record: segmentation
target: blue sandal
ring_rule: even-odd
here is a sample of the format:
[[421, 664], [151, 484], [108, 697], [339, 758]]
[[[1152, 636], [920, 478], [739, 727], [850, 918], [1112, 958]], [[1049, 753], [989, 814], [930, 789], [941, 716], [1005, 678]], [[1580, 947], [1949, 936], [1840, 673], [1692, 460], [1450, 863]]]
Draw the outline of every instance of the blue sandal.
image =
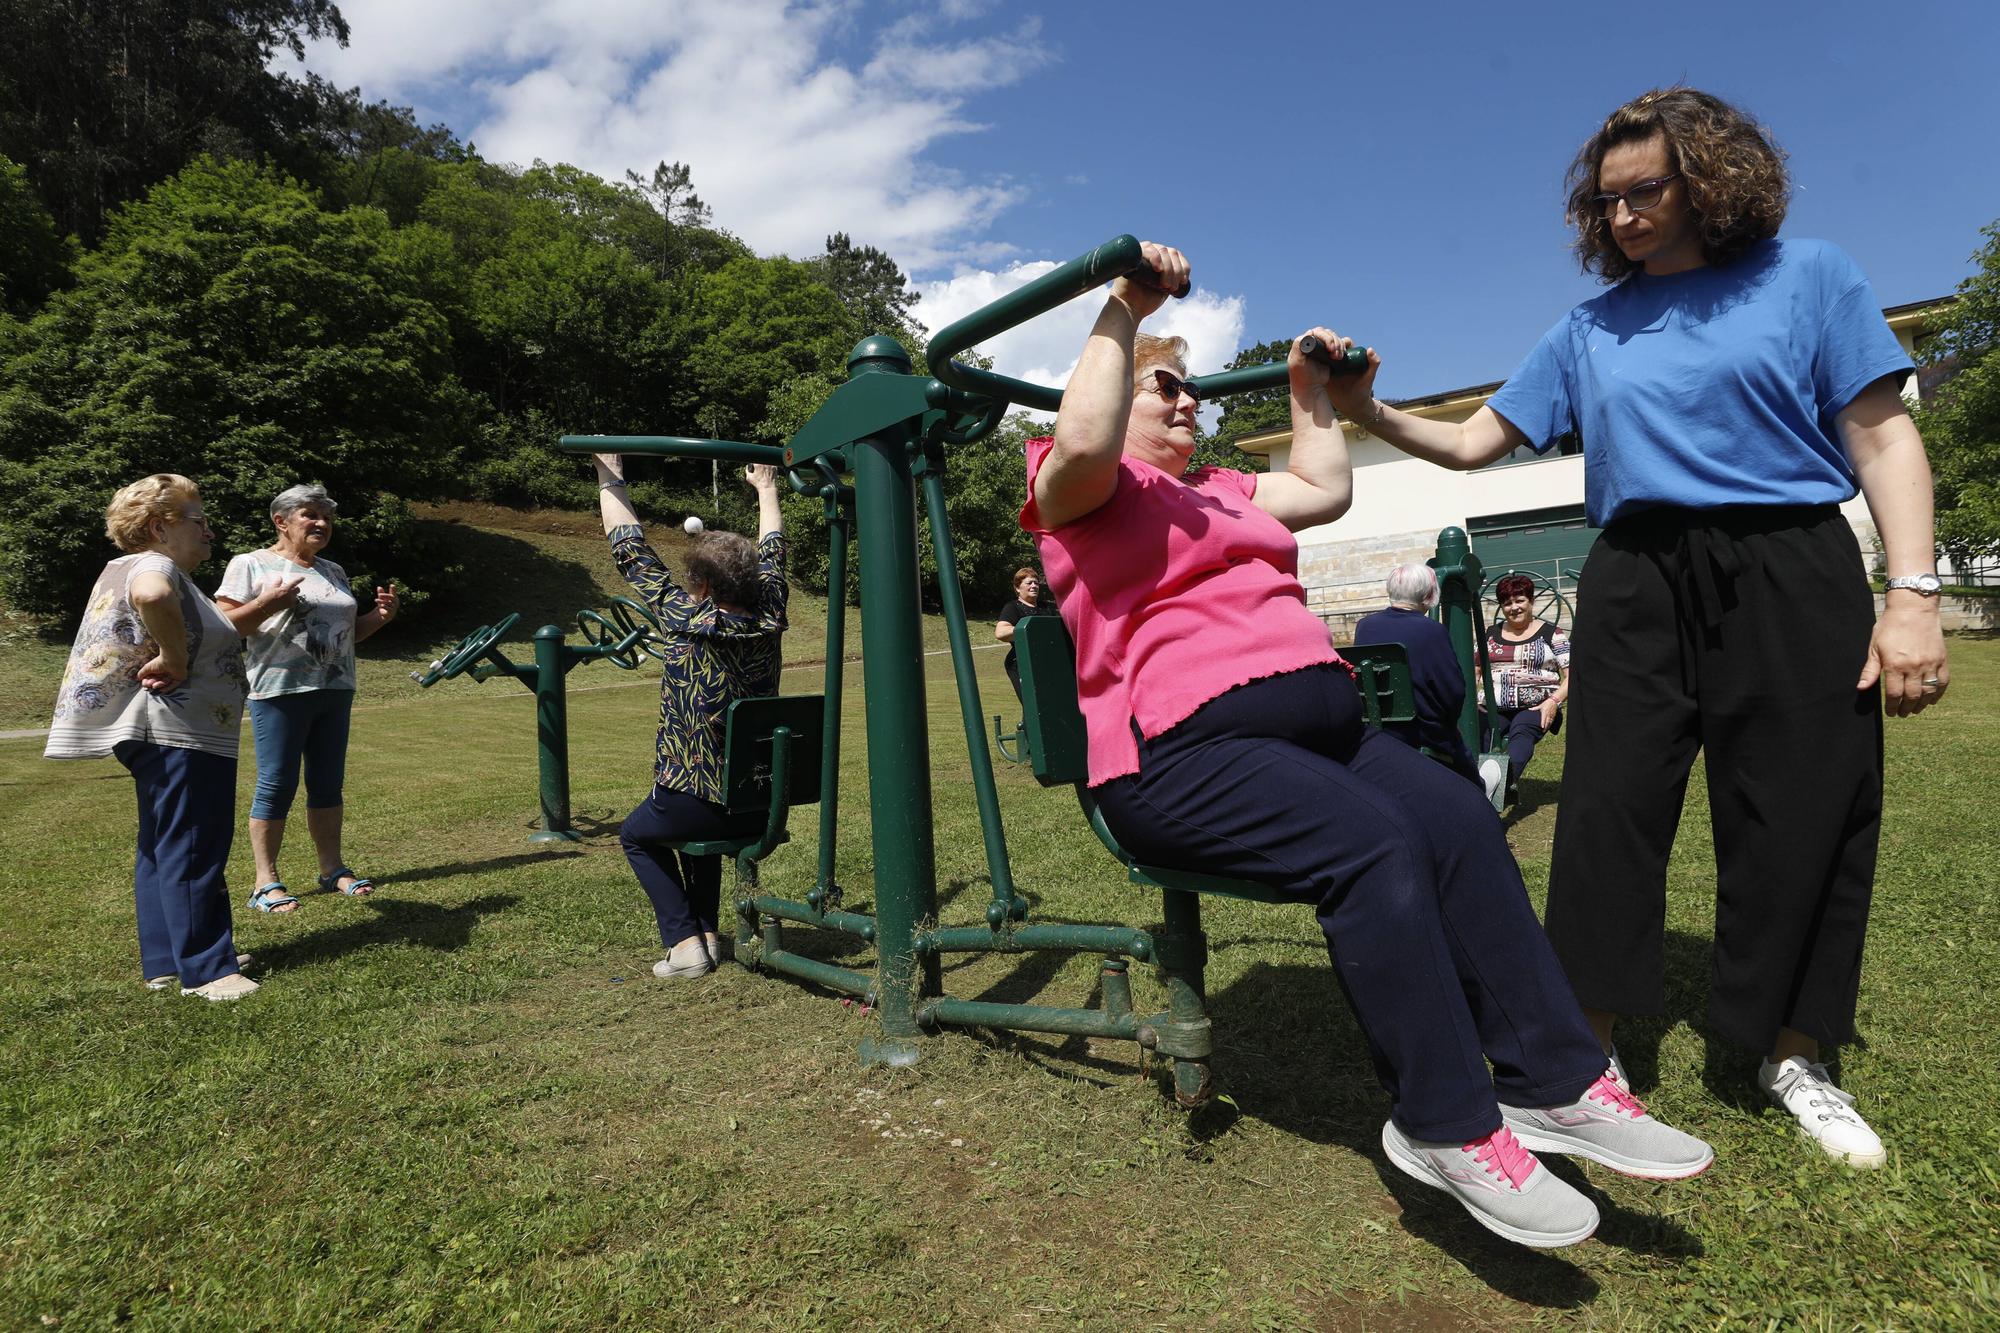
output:
[[250, 905], [257, 910], [264, 912], [275, 912], [288, 911], [296, 907], [299, 900], [289, 893], [283, 882], [274, 881], [256, 889], [250, 897]]
[[[338, 892], [348, 896], [365, 896], [373, 891], [374, 885], [372, 879], [358, 876], [351, 868], [343, 865], [327, 875], [318, 876], [318, 884], [321, 892]], [[348, 877], [352, 882], [345, 888], [339, 887], [339, 880], [343, 877]]]

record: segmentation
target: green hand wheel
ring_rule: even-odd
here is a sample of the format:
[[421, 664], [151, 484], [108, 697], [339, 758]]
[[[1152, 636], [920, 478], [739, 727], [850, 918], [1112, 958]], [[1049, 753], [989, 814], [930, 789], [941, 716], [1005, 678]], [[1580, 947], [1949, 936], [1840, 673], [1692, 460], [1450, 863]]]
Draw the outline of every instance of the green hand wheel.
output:
[[519, 613], [512, 613], [492, 625], [479, 627], [467, 636], [442, 658], [432, 664], [429, 670], [420, 674], [412, 673], [421, 687], [428, 688], [440, 680], [456, 677], [472, 667], [494, 646], [519, 619]]
[[618, 596], [611, 599], [609, 613], [622, 638], [636, 629], [643, 631], [636, 647], [656, 660], [664, 660], [664, 641], [660, 633], [659, 623], [653, 612], [642, 603], [627, 597]]
[[[577, 614], [576, 622], [579, 635], [613, 665], [626, 670], [635, 670], [639, 664], [640, 653], [638, 646], [645, 638], [633, 639], [633, 630], [629, 628], [622, 629], [606, 616], [592, 609], [584, 609]], [[619, 608], [614, 608], [614, 618]]]

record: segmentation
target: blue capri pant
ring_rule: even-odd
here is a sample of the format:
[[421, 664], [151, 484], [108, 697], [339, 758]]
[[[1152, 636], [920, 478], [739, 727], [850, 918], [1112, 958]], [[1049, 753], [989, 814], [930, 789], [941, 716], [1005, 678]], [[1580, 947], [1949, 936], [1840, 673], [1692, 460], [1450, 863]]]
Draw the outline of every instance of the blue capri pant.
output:
[[307, 809], [339, 807], [343, 802], [344, 773], [353, 690], [319, 689], [249, 701], [257, 761], [257, 777], [250, 818], [269, 821], [286, 819], [296, 793], [303, 762]]

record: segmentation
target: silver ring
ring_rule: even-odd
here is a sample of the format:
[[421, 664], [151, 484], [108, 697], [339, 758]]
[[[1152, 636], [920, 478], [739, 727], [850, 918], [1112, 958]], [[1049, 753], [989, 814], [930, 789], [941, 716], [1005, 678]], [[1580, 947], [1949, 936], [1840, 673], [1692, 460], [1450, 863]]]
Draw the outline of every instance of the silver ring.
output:
[[1927, 687], [1942, 687], [1943, 683], [1941, 679], [1934, 677], [1929, 678], [1923, 678], [1920, 683]]

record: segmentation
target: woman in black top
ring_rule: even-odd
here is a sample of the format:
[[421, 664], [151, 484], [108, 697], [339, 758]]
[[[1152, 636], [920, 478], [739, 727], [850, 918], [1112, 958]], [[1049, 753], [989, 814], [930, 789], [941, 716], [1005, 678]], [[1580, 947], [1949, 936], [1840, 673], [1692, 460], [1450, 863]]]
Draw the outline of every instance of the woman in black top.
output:
[[1009, 645], [1003, 667], [1019, 700], [1022, 694], [1016, 650], [1013, 643], [1016, 623], [1030, 616], [1057, 613], [1053, 600], [1045, 601], [1042, 581], [1037, 571], [1023, 566], [1014, 575], [1015, 598], [1000, 613], [994, 628], [995, 640]]

